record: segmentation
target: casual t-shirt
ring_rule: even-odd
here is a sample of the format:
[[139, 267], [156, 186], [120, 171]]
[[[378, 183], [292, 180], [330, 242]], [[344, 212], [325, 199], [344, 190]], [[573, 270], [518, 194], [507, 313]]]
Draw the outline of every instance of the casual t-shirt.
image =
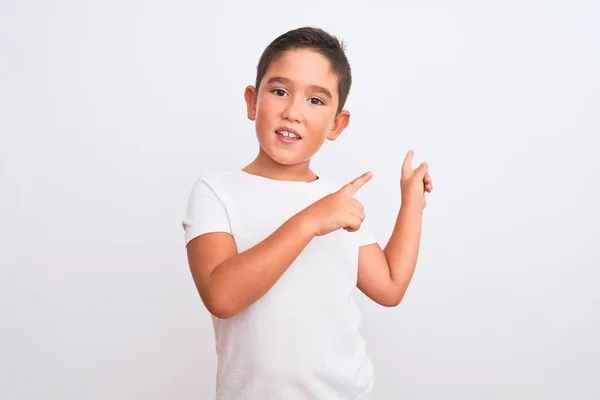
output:
[[[365, 350], [365, 344], [359, 332], [361, 317], [352, 295], [356, 286], [359, 247], [377, 242], [364, 222], [358, 232], [351, 233], [341, 229], [324, 236], [315, 237], [269, 291], [253, 304], [233, 317], [222, 319], [212, 316], [215, 336], [218, 362], [217, 379], [217, 400], [263, 399], [324, 399], [329, 400], [370, 399], [373, 382], [373, 368]], [[194, 237], [211, 232], [227, 232], [233, 236], [239, 253], [249, 249], [270, 235], [292, 216], [316, 201], [342, 187], [322, 178], [309, 182], [273, 180], [241, 171], [222, 173], [214, 173], [199, 177], [194, 184], [189, 199], [187, 214], [183, 220], [186, 246]]]

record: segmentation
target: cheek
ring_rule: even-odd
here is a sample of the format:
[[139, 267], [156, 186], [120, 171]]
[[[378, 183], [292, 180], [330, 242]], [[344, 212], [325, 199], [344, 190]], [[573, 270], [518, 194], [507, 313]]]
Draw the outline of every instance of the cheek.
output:
[[257, 105], [258, 107], [263, 109], [263, 110], [267, 109], [271, 109], [277, 102], [277, 97], [272, 94], [268, 92], [261, 92], [258, 97], [257, 101]]
[[277, 104], [272, 99], [267, 96], [263, 96], [259, 101], [257, 105], [257, 123], [268, 123], [269, 120], [273, 118], [273, 116], [277, 114]]
[[314, 111], [310, 117], [308, 118], [311, 129], [318, 132], [326, 135], [332, 127], [333, 122], [331, 117], [329, 113]]

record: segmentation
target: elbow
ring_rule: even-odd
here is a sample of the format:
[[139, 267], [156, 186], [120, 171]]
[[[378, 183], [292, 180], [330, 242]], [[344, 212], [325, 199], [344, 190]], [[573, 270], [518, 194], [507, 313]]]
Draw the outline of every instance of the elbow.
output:
[[207, 309], [211, 315], [219, 319], [227, 319], [232, 317], [236, 314], [228, 310], [214, 307], [212, 307], [206, 306]]
[[232, 317], [239, 313], [239, 310], [227, 299], [220, 297], [215, 298], [209, 297], [203, 301], [205, 306], [211, 315], [217, 318], [222, 319], [227, 319]]
[[404, 296], [404, 292], [400, 293], [394, 293], [382, 299], [380, 303], [382, 306], [391, 308], [396, 307], [400, 304]]
[[394, 300], [387, 300], [381, 303], [380, 304], [385, 307], [392, 308], [396, 307], [401, 303], [401, 299], [395, 300], [397, 299], [392, 299]]

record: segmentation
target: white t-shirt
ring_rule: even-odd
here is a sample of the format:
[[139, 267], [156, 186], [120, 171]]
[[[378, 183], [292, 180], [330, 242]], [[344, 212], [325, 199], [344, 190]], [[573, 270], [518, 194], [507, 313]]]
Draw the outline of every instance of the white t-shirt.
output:
[[[364, 223], [358, 232], [350, 233], [342, 229], [313, 239], [267, 294], [243, 311], [230, 318], [222, 319], [213, 316], [213, 322], [218, 360], [217, 383], [217, 400], [261, 399], [328, 400], [370, 399], [373, 383], [373, 368], [365, 350], [365, 344], [359, 332], [361, 317], [352, 295], [356, 286], [359, 246], [377, 242]], [[342, 185], [333, 184], [321, 178], [313, 182], [279, 181], [237, 171], [225, 173], [212, 173], [198, 178], [191, 192], [186, 216], [183, 220], [185, 243], [202, 234], [212, 232], [227, 232], [232, 234], [240, 253], [262, 241], [292, 216], [324, 196], [340, 189]]]

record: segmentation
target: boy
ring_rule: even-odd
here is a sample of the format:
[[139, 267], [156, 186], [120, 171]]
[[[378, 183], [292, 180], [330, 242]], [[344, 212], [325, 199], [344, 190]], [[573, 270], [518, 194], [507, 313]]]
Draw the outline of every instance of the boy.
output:
[[343, 187], [330, 182], [309, 169], [310, 160], [326, 139], [334, 141], [348, 125], [350, 114], [343, 107], [351, 85], [350, 68], [341, 42], [320, 29], [302, 28], [287, 32], [276, 39], [266, 48], [259, 62], [255, 86], [247, 86], [245, 93], [248, 118], [254, 122], [260, 149], [256, 159], [240, 171], [208, 174], [198, 178], [191, 191], [187, 213], [183, 221], [189, 263], [194, 281], [203, 302], [212, 315], [218, 356], [217, 399], [326, 399], [370, 399], [373, 385], [373, 369], [359, 332], [360, 314], [352, 298], [354, 286], [380, 305], [395, 306], [400, 302], [412, 277], [417, 260], [425, 195], [433, 187], [424, 162], [414, 171], [411, 166], [413, 151], [407, 154], [402, 167], [401, 189], [402, 201], [395, 228], [385, 250], [381, 249], [364, 223], [364, 207], [352, 197], [373, 175], [368, 172]]

